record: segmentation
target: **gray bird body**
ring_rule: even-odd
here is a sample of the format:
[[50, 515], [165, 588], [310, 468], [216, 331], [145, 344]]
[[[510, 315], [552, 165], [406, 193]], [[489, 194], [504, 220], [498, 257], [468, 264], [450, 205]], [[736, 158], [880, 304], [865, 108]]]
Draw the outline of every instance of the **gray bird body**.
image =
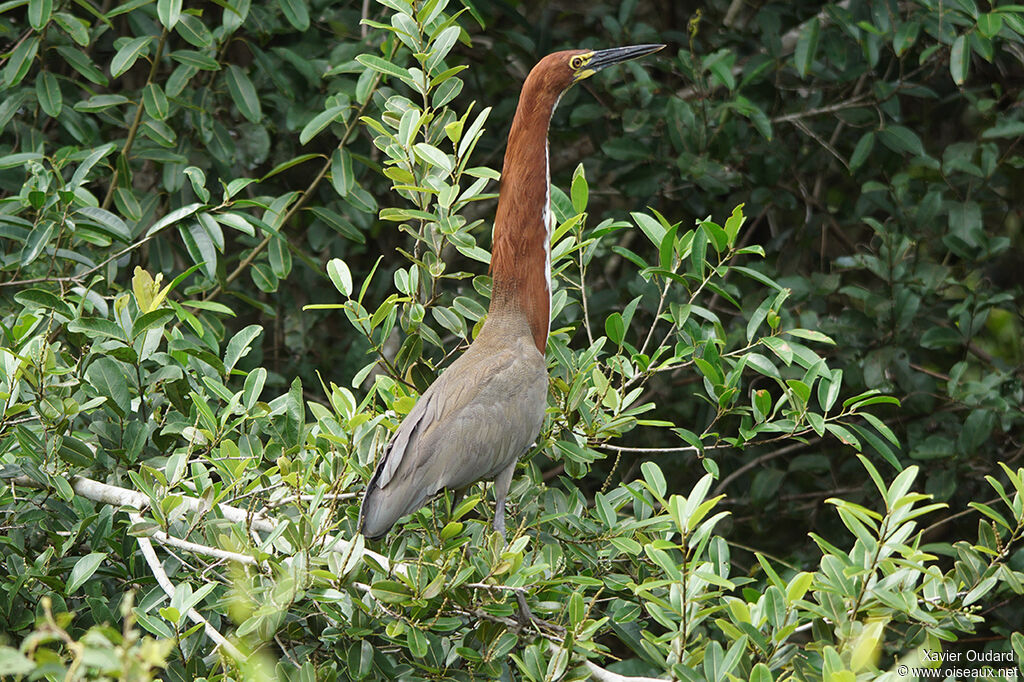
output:
[[502, 315], [489, 318], [471, 346], [427, 389], [390, 440], [367, 488], [360, 512], [360, 531], [371, 540], [385, 535], [399, 518], [415, 511], [443, 489], [462, 490], [477, 481], [495, 479], [496, 509], [495, 528], [504, 531], [504, 504], [516, 463], [538, 435], [545, 411], [548, 382], [545, 359], [534, 344], [530, 329], [521, 316]]
[[364, 494], [358, 529], [370, 540], [384, 536], [401, 517], [414, 512], [444, 488], [460, 491], [478, 480], [495, 480], [495, 529], [504, 534], [505, 502], [517, 461], [539, 434], [545, 411], [548, 380], [544, 356], [550, 324], [551, 296], [550, 246], [552, 230], [547, 132], [555, 106], [566, 88], [608, 66], [655, 52], [664, 45], [641, 45], [600, 50], [571, 50], [552, 53], [538, 62], [525, 80], [508, 139], [493, 232], [491, 263], [492, 292], [488, 318], [472, 345], [427, 389], [388, 443]]

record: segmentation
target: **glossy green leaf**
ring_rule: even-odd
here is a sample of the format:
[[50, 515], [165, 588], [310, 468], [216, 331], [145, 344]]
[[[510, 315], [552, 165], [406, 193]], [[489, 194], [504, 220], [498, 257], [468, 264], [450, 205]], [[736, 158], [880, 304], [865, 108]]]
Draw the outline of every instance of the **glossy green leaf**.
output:
[[89, 365], [85, 375], [91, 386], [99, 395], [107, 398], [109, 402], [121, 416], [129, 412], [131, 399], [125, 365], [110, 357], [104, 356], [98, 358]]
[[329, 261], [327, 265], [327, 272], [330, 279], [334, 285], [345, 297], [349, 297], [353, 289], [353, 282], [351, 273], [346, 263], [337, 257]]
[[167, 118], [169, 111], [169, 104], [165, 94], [159, 84], [153, 83], [148, 83], [143, 90], [143, 102], [147, 114], [155, 119], [162, 120]]
[[1003, 24], [1003, 18], [998, 12], [991, 12], [990, 13], [982, 14], [977, 17], [977, 26], [981, 35], [987, 38], [991, 38], [995, 36], [1002, 30]]
[[229, 92], [233, 101], [241, 114], [249, 121], [255, 123], [259, 122], [262, 117], [261, 105], [255, 88], [246, 73], [240, 68], [232, 64], [225, 71], [225, 78]]
[[[405, 80], [411, 81], [412, 79], [408, 70], [391, 63], [375, 55], [364, 54], [356, 57], [357, 61], [373, 70], [385, 75], [392, 76]], [[362, 101], [358, 97], [357, 100]]]
[[954, 82], [958, 85], [962, 85], [966, 82], [969, 70], [971, 50], [968, 44], [968, 39], [967, 35], [960, 35], [954, 41], [950, 51], [949, 70]]
[[175, 32], [191, 45], [201, 49], [212, 47], [214, 44], [214, 39], [211, 32], [200, 18], [187, 12], [184, 12], [179, 15], [178, 20], [174, 28]]
[[23, 267], [31, 264], [38, 258], [49, 245], [52, 238], [56, 235], [57, 227], [53, 221], [49, 220], [44, 220], [34, 227], [29, 234], [21, 251], [20, 258], [20, 262]]
[[42, 31], [49, 22], [51, 18], [53, 10], [53, 0], [29, 0], [28, 5], [28, 15], [29, 23], [34, 30], [38, 31]]
[[282, 238], [272, 239], [268, 248], [268, 258], [271, 268], [279, 279], [285, 279], [291, 271], [292, 265], [292, 258], [286, 240]]
[[257, 263], [251, 266], [250, 271], [253, 282], [261, 290], [267, 293], [272, 293], [276, 291], [279, 285], [279, 279], [267, 263]]
[[856, 170], [862, 166], [869, 156], [874, 146], [875, 138], [875, 131], [868, 131], [862, 135], [855, 148], [849, 160], [849, 167], [851, 172]]
[[48, 71], [41, 72], [36, 81], [36, 95], [40, 106], [46, 114], [52, 118], [56, 118], [60, 115], [63, 105], [63, 99], [60, 87], [56, 76]]
[[92, 577], [107, 557], [107, 553], [103, 552], [94, 552], [82, 557], [77, 561], [72, 569], [65, 587], [66, 593], [70, 595], [75, 592]]
[[425, 143], [415, 143], [414, 148], [417, 157], [429, 164], [439, 168], [447, 172], [451, 172], [453, 165], [449, 156], [436, 147]]
[[348, 109], [347, 104], [331, 107], [315, 116], [304, 127], [300, 133], [299, 138], [300, 144], [306, 144], [321, 131], [333, 122], [342, 118]]
[[174, 310], [168, 308], [164, 308], [145, 313], [138, 317], [134, 322], [132, 328], [131, 337], [134, 339], [151, 329], [161, 326], [175, 316]]
[[178, 22], [182, 9], [182, 0], [157, 0], [157, 15], [162, 25], [168, 30], [173, 29]]
[[625, 328], [622, 316], [619, 312], [614, 312], [606, 318], [605, 323], [606, 334], [611, 341], [617, 345], [621, 345], [624, 338]]
[[589, 196], [589, 189], [582, 164], [579, 164], [574, 172], [571, 185], [571, 196], [573, 208], [577, 213], [581, 213], [586, 209]]
[[354, 183], [354, 178], [352, 160], [351, 154], [344, 148], [340, 148], [335, 150], [331, 158], [331, 183], [334, 188], [341, 197], [347, 196]]
[[296, 30], [305, 31], [309, 29], [310, 23], [309, 13], [305, 0], [278, 0], [278, 3], [284, 15], [288, 21]]
[[30, 38], [18, 44], [8, 58], [3, 71], [3, 82], [10, 88], [19, 83], [26, 75], [37, 53], [39, 45], [39, 39], [35, 37]]
[[103, 73], [95, 64], [89, 56], [79, 49], [65, 45], [56, 47], [57, 51], [66, 63], [67, 63], [81, 75], [94, 84], [102, 85], [106, 85], [110, 82]]
[[123, 74], [131, 68], [141, 56], [148, 54], [149, 46], [152, 41], [152, 36], [143, 36], [127, 40], [118, 50], [111, 61], [110, 66], [110, 73], [113, 78], [117, 78]]

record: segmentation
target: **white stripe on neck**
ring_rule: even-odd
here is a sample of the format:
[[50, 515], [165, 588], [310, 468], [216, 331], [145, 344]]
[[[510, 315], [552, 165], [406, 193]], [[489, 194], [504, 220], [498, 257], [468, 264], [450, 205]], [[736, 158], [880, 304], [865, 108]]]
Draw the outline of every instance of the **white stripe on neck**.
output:
[[542, 211], [542, 220], [545, 227], [545, 238], [544, 242], [545, 256], [545, 274], [547, 290], [549, 297], [548, 331], [550, 331], [552, 297], [551, 274], [551, 240], [554, 220], [550, 208], [550, 197], [551, 193], [548, 142], [547, 137], [545, 137], [545, 188], [546, 186], [544, 205]]

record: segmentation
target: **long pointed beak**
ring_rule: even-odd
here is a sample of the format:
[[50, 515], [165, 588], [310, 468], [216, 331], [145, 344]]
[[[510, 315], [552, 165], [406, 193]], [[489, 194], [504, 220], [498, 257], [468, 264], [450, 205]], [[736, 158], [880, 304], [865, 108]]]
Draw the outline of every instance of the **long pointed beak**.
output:
[[586, 67], [596, 72], [613, 65], [645, 56], [665, 48], [665, 44], [645, 44], [639, 45], [618, 47], [595, 51]]

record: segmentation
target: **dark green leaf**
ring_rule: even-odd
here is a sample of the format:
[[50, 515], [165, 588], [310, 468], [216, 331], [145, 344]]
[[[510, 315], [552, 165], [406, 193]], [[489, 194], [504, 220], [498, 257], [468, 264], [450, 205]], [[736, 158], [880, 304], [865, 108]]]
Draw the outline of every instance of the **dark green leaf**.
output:
[[949, 67], [950, 73], [955, 83], [959, 86], [964, 84], [967, 78], [970, 64], [970, 50], [966, 34], [957, 37], [951, 47]]
[[143, 90], [143, 100], [146, 112], [150, 116], [155, 119], [163, 120], [168, 117], [169, 107], [167, 98], [159, 84], [153, 83], [148, 83]]
[[45, 113], [52, 118], [56, 118], [60, 115], [63, 104], [62, 94], [56, 77], [48, 71], [43, 71], [38, 76], [36, 82], [36, 93], [39, 104]]
[[184, 66], [188, 66], [198, 70], [217, 71], [221, 68], [220, 64], [212, 57], [204, 53], [190, 50], [178, 50], [170, 53], [170, 57]]
[[121, 95], [95, 95], [86, 100], [78, 101], [73, 108], [77, 111], [82, 112], [93, 113], [103, 111], [109, 108], [126, 104], [131, 103], [131, 100]]
[[131, 242], [131, 233], [127, 225], [116, 215], [102, 208], [86, 206], [78, 209], [75, 213], [80, 222], [93, 225], [109, 235], [125, 243]]
[[999, 33], [1003, 26], [1003, 20], [1001, 14], [994, 12], [979, 15], [977, 19], [977, 27], [982, 36], [989, 38], [995, 37]]
[[799, 74], [803, 77], [807, 75], [815, 58], [820, 34], [820, 21], [817, 17], [813, 17], [802, 27], [794, 53], [794, 63]]
[[29, 234], [21, 253], [20, 263], [24, 267], [34, 262], [49, 244], [51, 239], [56, 233], [56, 225], [53, 221], [47, 220], [35, 226]]
[[310, 25], [310, 19], [305, 0], [278, 0], [281, 8], [288, 22], [296, 29], [300, 31], [307, 31]]
[[385, 75], [397, 77], [404, 80], [411, 81], [412, 79], [408, 70], [393, 64], [377, 56], [368, 54], [356, 56], [356, 60], [367, 67]]
[[921, 139], [915, 132], [906, 127], [897, 125], [891, 125], [881, 130], [878, 134], [881, 141], [889, 148], [899, 153], [905, 153], [923, 157], [925, 153]]
[[130, 408], [130, 396], [125, 364], [106, 356], [101, 356], [91, 363], [86, 372], [86, 378], [99, 395], [108, 398], [120, 415], [127, 414]]
[[354, 178], [351, 154], [345, 148], [341, 148], [334, 151], [331, 158], [331, 183], [341, 198], [347, 196], [354, 183]]
[[623, 341], [625, 330], [623, 319], [621, 313], [614, 312], [606, 318], [605, 323], [606, 334], [611, 341], [617, 345], [621, 345]]
[[302, 145], [306, 144], [314, 137], [331, 123], [340, 118], [348, 110], [348, 105], [340, 105], [331, 107], [317, 115], [307, 123], [300, 133], [299, 140]]
[[202, 208], [203, 204], [198, 203], [194, 203], [172, 211], [152, 225], [146, 232], [147, 237], [152, 236], [167, 227], [195, 213], [198, 209]]
[[268, 259], [271, 267], [275, 274], [281, 279], [286, 278], [291, 271], [292, 263], [291, 253], [285, 238], [276, 238], [271, 240], [268, 250]]
[[217, 252], [214, 244], [208, 233], [196, 222], [191, 222], [186, 225], [179, 227], [179, 232], [188, 252], [194, 263], [201, 264], [201, 269], [208, 278], [216, 279]]
[[269, 293], [276, 291], [279, 285], [279, 281], [276, 275], [267, 263], [256, 263], [250, 269], [252, 278], [257, 287], [263, 291]]
[[41, 31], [49, 22], [51, 18], [53, 7], [53, 0], [29, 0], [28, 5], [28, 15], [29, 23], [35, 31]]
[[124, 331], [115, 323], [109, 320], [102, 318], [92, 318], [82, 317], [72, 321], [68, 325], [68, 329], [73, 332], [84, 334], [95, 340], [105, 337], [119, 340], [125, 342], [126, 340]]
[[66, 45], [61, 45], [57, 47], [57, 53], [76, 71], [84, 77], [97, 85], [106, 85], [110, 82], [96, 66], [90, 58], [82, 50]]
[[182, 6], [182, 0], [157, 0], [157, 15], [162, 25], [169, 30], [174, 28], [178, 21], [181, 14]]
[[365, 237], [352, 223], [337, 213], [325, 208], [315, 206], [308, 209], [321, 220], [330, 227], [349, 239], [358, 243], [365, 243]]
[[119, 77], [133, 66], [140, 56], [147, 54], [149, 45], [152, 40], [152, 36], [143, 36], [130, 39], [124, 43], [111, 60], [110, 67], [111, 76], [115, 78]]
[[3, 81], [7, 88], [11, 88], [19, 83], [27, 73], [37, 53], [39, 45], [39, 38], [31, 37], [18, 45], [17, 45], [9, 57], [3, 71]]
[[47, 290], [36, 288], [29, 288], [17, 292], [14, 296], [15, 300], [25, 307], [30, 309], [40, 307], [52, 310], [62, 315], [69, 320], [74, 319], [74, 310], [63, 300]]
[[76, 467], [89, 467], [95, 463], [95, 455], [93, 451], [87, 444], [76, 438], [70, 435], [66, 435], [61, 438], [61, 445], [58, 450], [58, 454], [63, 460]]
[[229, 65], [225, 73], [225, 77], [230, 95], [242, 115], [251, 122], [256, 123], [262, 119], [262, 112], [260, 102], [254, 86], [245, 72], [235, 65]]
[[64, 589], [67, 596], [72, 594], [87, 581], [90, 579], [106, 558], [107, 554], [103, 552], [93, 552], [83, 557], [77, 561], [71, 572]]
[[213, 35], [201, 19], [187, 12], [180, 14], [174, 30], [186, 41], [192, 45], [201, 49], [212, 47], [214, 43]]
[[174, 310], [167, 308], [162, 308], [143, 314], [134, 320], [131, 335], [133, 339], [152, 328], [159, 327], [175, 316]]
[[875, 131], [870, 131], [861, 136], [849, 160], [849, 167], [852, 172], [859, 168], [865, 162], [874, 146], [875, 138]]

